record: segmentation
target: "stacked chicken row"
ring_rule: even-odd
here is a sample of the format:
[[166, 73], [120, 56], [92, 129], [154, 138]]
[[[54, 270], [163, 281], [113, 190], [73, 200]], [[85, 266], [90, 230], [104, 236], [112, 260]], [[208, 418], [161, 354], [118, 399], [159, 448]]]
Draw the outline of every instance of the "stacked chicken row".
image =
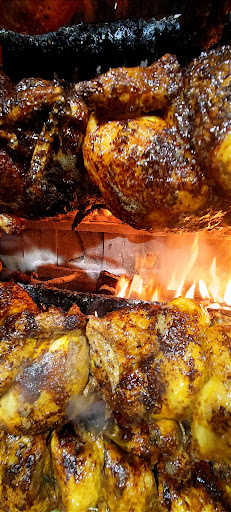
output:
[[187, 229], [191, 230], [231, 225], [231, 110], [230, 106], [231, 84], [231, 50], [228, 45], [203, 53], [187, 67], [182, 68], [174, 55], [166, 55], [149, 67], [123, 68], [114, 69], [88, 82], [68, 84], [60, 80], [25, 79], [15, 86], [4, 73], [0, 73], [0, 212], [28, 218], [42, 217], [76, 209], [84, 215], [88, 207], [103, 201], [115, 216], [136, 228], [159, 230]]
[[0, 284], [0, 476], [0, 512], [50, 512], [53, 508], [65, 512], [86, 512], [94, 510], [101, 512], [229, 512], [231, 508], [231, 324], [227, 318], [211, 318], [207, 311], [192, 300], [179, 298], [167, 304], [155, 304], [132, 305], [99, 318], [95, 316], [84, 317], [75, 304], [65, 313], [55, 307], [45, 310], [37, 307], [25, 290], [15, 283]]

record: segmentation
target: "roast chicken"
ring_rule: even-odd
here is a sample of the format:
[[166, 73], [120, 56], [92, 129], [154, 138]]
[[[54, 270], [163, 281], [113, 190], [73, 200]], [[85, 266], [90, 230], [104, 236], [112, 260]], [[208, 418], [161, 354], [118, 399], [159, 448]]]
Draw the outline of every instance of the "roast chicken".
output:
[[[93, 111], [88, 125], [83, 147], [85, 166], [100, 190], [113, 214], [135, 227], [160, 229], [189, 227], [197, 229], [218, 224], [225, 213], [230, 211], [230, 184], [231, 124], [230, 91], [231, 84], [230, 47], [222, 48], [204, 53], [182, 72], [174, 59], [166, 56], [153, 67], [142, 69], [137, 79], [137, 71], [120, 69], [109, 72], [84, 87], [80, 83], [75, 87]], [[156, 81], [151, 81], [151, 92], [149, 88], [153, 69]], [[106, 112], [105, 103], [110, 107], [110, 115]]]
[[72, 308], [64, 315], [58, 308], [51, 308], [47, 311], [39, 311], [27, 293], [20, 286], [9, 283], [0, 287], [1, 297], [3, 304], [0, 331], [0, 428], [14, 435], [21, 434], [43, 433], [48, 431], [56, 425], [62, 425], [66, 420], [66, 414], [68, 403], [73, 396], [77, 396], [84, 388], [88, 380], [89, 370], [89, 351], [85, 333], [85, 321], [77, 306]]
[[209, 324], [209, 317], [205, 311], [195, 304], [183, 299], [176, 299], [164, 308], [147, 304], [143, 308], [139, 306], [113, 312], [100, 319], [91, 317], [87, 326], [87, 335], [90, 343], [91, 357], [91, 372], [95, 377], [102, 392], [114, 411], [131, 418], [133, 422], [144, 421], [152, 424], [156, 419], [172, 419], [186, 421], [191, 418], [197, 397], [206, 380], [206, 368], [201, 337], [205, 326]]
[[36, 511], [49, 512], [54, 509], [64, 512], [114, 511], [155, 512], [227, 512], [231, 511], [230, 382], [231, 327], [227, 317], [218, 321], [201, 305], [190, 299], [177, 298], [166, 304], [134, 304], [110, 313], [101, 318], [91, 315], [86, 318], [75, 304], [65, 313], [53, 306], [48, 310], [38, 308], [26, 291], [14, 283], [2, 283], [0, 290], [1, 307], [0, 410], [0, 481], [1, 497], [0, 512]]
[[[158, 504], [154, 510], [180, 512], [229, 511], [231, 506], [230, 465], [231, 456], [230, 447], [230, 346], [231, 341], [230, 324], [212, 323], [206, 310], [191, 300], [178, 298], [163, 306], [153, 305], [133, 306], [110, 313], [102, 318], [90, 317], [87, 327], [87, 335], [90, 345], [90, 355], [91, 373], [95, 380], [97, 390], [104, 398], [112, 410], [113, 421], [106, 429], [106, 435], [129, 453], [135, 453], [157, 469], [158, 489]], [[137, 444], [137, 433], [141, 442]]]
[[174, 55], [166, 55], [149, 67], [121, 68], [114, 69], [88, 82], [82, 82], [72, 85], [58, 80], [26, 79], [14, 86], [2, 72], [0, 79], [0, 174], [1, 180], [0, 207], [3, 214], [14, 214], [27, 219], [48, 216], [74, 209], [84, 213], [94, 204], [105, 204], [115, 216], [136, 228], [171, 230], [181, 229], [190, 230], [230, 225], [230, 157], [231, 135], [230, 86], [230, 46], [224, 46], [204, 53], [183, 69]]
[[28, 218], [49, 216], [64, 212], [71, 209], [80, 209], [92, 202], [95, 194], [99, 195], [84, 168], [82, 161], [81, 146], [88, 118], [88, 110], [84, 103], [78, 99], [74, 91], [68, 85], [43, 80], [27, 79], [20, 82], [17, 86], [13, 87], [3, 72], [0, 76], [1, 91], [0, 96], [0, 137], [1, 141], [0, 159], [1, 195], [0, 203], [2, 211]]
[[51, 459], [47, 444], [45, 435], [27, 436], [13, 436], [2, 431], [0, 441], [0, 462], [1, 466], [0, 475], [0, 491], [1, 503], [0, 508], [1, 512], [15, 512], [20, 510], [26, 512], [50, 512], [56, 503], [53, 483], [51, 473]]

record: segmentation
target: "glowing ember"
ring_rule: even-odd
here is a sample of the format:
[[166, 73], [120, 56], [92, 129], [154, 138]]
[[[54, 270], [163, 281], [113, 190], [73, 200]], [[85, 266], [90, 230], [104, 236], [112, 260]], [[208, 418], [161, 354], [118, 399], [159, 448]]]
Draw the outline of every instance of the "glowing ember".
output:
[[[226, 267], [227, 263], [222, 268], [220, 261], [218, 266], [216, 258], [211, 258], [209, 263], [203, 261], [203, 266], [199, 257], [199, 249], [198, 238], [197, 234], [191, 248], [191, 254], [182, 262], [179, 257], [171, 261], [171, 274], [167, 265], [163, 264], [164, 270], [160, 276], [155, 269], [152, 275], [145, 273], [145, 265], [141, 266], [140, 273], [135, 275], [131, 281], [125, 276], [120, 277], [117, 284], [116, 295], [119, 297], [132, 298], [130, 299], [138, 298], [149, 301], [167, 302], [175, 297], [184, 296], [187, 298], [194, 298], [205, 303], [209, 307], [215, 309], [221, 308], [229, 309], [231, 306], [231, 281], [230, 277], [231, 271], [227, 272]], [[155, 255], [153, 262], [157, 259]]]

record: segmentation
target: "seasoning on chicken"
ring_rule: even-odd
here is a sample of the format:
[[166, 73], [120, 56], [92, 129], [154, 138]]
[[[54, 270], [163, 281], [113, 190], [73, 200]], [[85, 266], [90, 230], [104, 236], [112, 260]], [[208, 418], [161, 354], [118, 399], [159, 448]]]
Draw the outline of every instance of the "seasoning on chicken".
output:
[[102, 75], [88, 82], [80, 82], [74, 87], [77, 93], [91, 110], [101, 111], [103, 115], [110, 119], [115, 116], [132, 115], [136, 115], [142, 112], [147, 112], [166, 109], [170, 101], [177, 93], [181, 79], [181, 71], [180, 66], [175, 56], [167, 54], [149, 67], [121, 68], [113, 69]]
[[73, 88], [68, 84], [38, 79], [24, 79], [14, 88], [2, 72], [0, 83], [2, 87], [0, 99], [0, 174], [1, 180], [0, 203], [1, 210], [5, 213], [13, 213], [22, 217], [41, 217], [63, 213], [68, 210], [86, 207], [94, 201], [95, 196], [101, 196], [84, 169], [81, 148], [88, 118], [88, 109], [76, 95]]
[[87, 335], [90, 345], [90, 354], [91, 372], [97, 380], [98, 388], [114, 411], [135, 422], [143, 420], [149, 423], [162, 418], [176, 419], [183, 421], [190, 419], [199, 392], [203, 386], [206, 378], [206, 370], [201, 337], [204, 330], [209, 325], [209, 316], [205, 310], [189, 299], [177, 299], [162, 307], [147, 304], [129, 307], [110, 313], [102, 318], [90, 317], [87, 327]]
[[193, 151], [201, 168], [201, 172], [207, 173], [207, 178], [215, 187], [220, 186], [225, 196], [231, 198], [231, 47], [225, 46], [214, 50], [203, 53], [196, 59], [193, 60], [191, 64], [186, 70], [184, 86], [185, 101], [188, 108], [189, 116], [189, 134]]
[[7, 317], [23, 312], [25, 310], [34, 314], [39, 312], [38, 308], [30, 296], [20, 285], [13, 283], [9, 282], [4, 283], [0, 282], [0, 326]]
[[231, 325], [227, 325], [217, 324], [207, 329], [205, 333], [205, 341], [204, 346], [206, 357], [209, 379], [203, 388], [200, 393], [194, 409], [192, 425], [192, 433], [195, 452], [200, 459], [231, 463], [231, 445], [230, 441], [231, 431], [231, 383], [230, 379], [231, 375]]
[[[0, 474], [3, 512], [20, 510], [48, 512], [56, 507], [65, 512], [86, 512], [96, 508], [100, 512], [126, 512], [130, 510], [137, 512], [229, 512], [231, 508], [230, 393], [230, 358], [231, 326], [227, 318], [211, 319], [206, 309], [189, 299], [179, 298], [162, 305], [143, 303], [112, 312], [101, 318], [91, 316], [86, 319], [75, 304], [66, 314], [53, 306], [47, 311], [40, 311], [17, 284], [2, 284], [0, 288], [3, 307], [2, 322], [0, 326], [1, 351], [0, 372], [0, 424], [2, 431], [0, 438]], [[96, 429], [91, 418], [96, 416], [95, 400], [99, 414], [103, 413], [103, 421], [97, 421]], [[85, 333], [87, 319], [86, 332], [90, 346], [90, 357]], [[90, 367], [91, 377], [86, 387]], [[19, 309], [15, 306], [18, 297]]]
[[27, 512], [50, 512], [55, 505], [54, 494], [54, 490], [49, 475], [51, 466], [50, 455], [47, 446], [45, 436], [39, 435], [34, 437], [28, 436], [14, 436], [1, 432], [0, 441], [0, 462], [1, 466], [0, 475], [1, 487], [0, 485], [1, 512], [16, 512], [20, 511]]
[[[230, 85], [230, 46], [225, 46], [205, 53], [192, 62], [188, 68], [182, 69], [174, 56], [166, 55], [149, 67], [123, 68], [114, 69], [88, 82], [82, 82], [73, 86], [56, 80], [26, 79], [14, 87], [3, 73], [0, 77], [0, 176], [1, 180], [0, 207], [3, 212], [31, 218], [58, 214], [75, 208], [84, 213], [94, 203], [102, 205], [102, 198], [115, 216], [137, 228], [171, 230], [181, 229], [190, 230], [230, 225], [230, 152], [231, 142]], [[92, 114], [88, 123], [90, 109]]]
[[2, 214], [0, 214], [0, 235], [1, 237], [1, 232], [5, 232], [7, 234], [15, 234], [19, 233], [25, 227], [23, 219], [20, 218], [14, 215]]
[[1, 379], [0, 392], [0, 425], [3, 430], [14, 435], [47, 432], [55, 426], [64, 424], [66, 417], [66, 410], [69, 400], [82, 391], [88, 381], [89, 367], [89, 351], [85, 333], [85, 320], [78, 307], [74, 306], [65, 314], [58, 309], [52, 308], [43, 312], [39, 311], [27, 293], [18, 285], [2, 285], [1, 290], [3, 299], [11, 294], [5, 309], [5, 319], [0, 327], [1, 353], [0, 375]]
[[104, 440], [105, 450], [105, 462], [103, 486], [103, 495], [106, 507], [111, 512], [126, 512], [129, 510], [136, 512], [150, 512], [158, 510], [158, 501], [156, 485], [154, 475], [149, 466], [145, 461], [135, 455], [129, 454], [120, 449], [114, 443]]
[[60, 497], [59, 506], [67, 512], [86, 512], [90, 509], [98, 509], [102, 512], [106, 510], [124, 512], [131, 510], [135, 512], [149, 512], [156, 510], [157, 500], [157, 491], [154, 476], [147, 462], [136, 456], [125, 452], [101, 435], [97, 437], [87, 432], [76, 432], [76, 434], [69, 425], [61, 431], [54, 431], [51, 440], [51, 450], [54, 472]]
[[85, 166], [94, 181], [99, 188], [111, 212], [123, 221], [137, 228], [156, 229], [175, 228], [187, 224], [191, 215], [200, 213], [203, 218], [205, 205], [208, 200], [208, 186], [190, 151], [186, 150], [176, 132], [162, 118], [155, 116], [149, 116], [105, 122], [100, 122], [93, 115], [89, 121], [83, 147]]
[[[92, 82], [92, 89], [87, 81], [85, 98], [97, 113], [90, 118], [83, 147], [84, 158], [86, 169], [100, 190], [109, 208], [114, 215], [138, 228], [156, 229], [197, 228], [219, 224], [223, 215], [230, 210], [231, 112], [230, 107], [231, 51], [229, 46], [220, 49], [204, 53], [179, 77], [179, 71], [170, 77], [170, 94], [158, 96], [158, 87], [147, 91], [147, 96], [153, 104], [152, 110], [146, 96], [143, 98], [136, 75], [145, 76], [143, 69], [136, 68], [135, 74], [137, 89], [131, 80], [130, 88], [120, 96], [120, 88], [115, 86], [117, 78], [133, 72], [119, 69], [110, 72]], [[133, 104], [135, 112], [160, 110], [154, 116], [140, 116], [133, 119]], [[102, 99], [104, 88], [111, 112], [107, 115], [106, 106]], [[119, 120], [115, 118], [114, 110], [120, 106]], [[83, 96], [84, 84], [79, 88]]]
[[102, 492], [102, 481], [104, 461], [104, 448], [101, 436], [97, 438], [92, 437], [90, 433], [85, 433], [84, 437], [77, 433], [69, 425], [60, 431], [53, 431], [51, 439], [51, 451], [54, 474], [57, 484], [57, 492], [59, 507], [67, 512], [88, 512], [89, 509], [94, 509], [98, 504], [100, 500]]
[[192, 459], [190, 462], [190, 470], [188, 478], [179, 478], [179, 473], [171, 474], [165, 472], [162, 463], [158, 467], [158, 483], [160, 506], [161, 512], [229, 512], [231, 505], [231, 496], [228, 489], [227, 483], [227, 478], [222, 479], [217, 477], [208, 462], [196, 462]]

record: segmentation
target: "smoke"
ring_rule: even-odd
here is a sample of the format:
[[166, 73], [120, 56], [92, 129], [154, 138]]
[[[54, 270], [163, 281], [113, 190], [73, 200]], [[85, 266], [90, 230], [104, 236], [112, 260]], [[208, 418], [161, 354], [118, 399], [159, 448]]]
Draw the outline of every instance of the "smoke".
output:
[[97, 433], [101, 432], [105, 428], [106, 424], [106, 405], [104, 401], [95, 395], [91, 395], [86, 397], [82, 395], [76, 395], [71, 398], [68, 404], [67, 408], [66, 413], [68, 420], [74, 422], [78, 428], [84, 427], [87, 431], [93, 431]]

